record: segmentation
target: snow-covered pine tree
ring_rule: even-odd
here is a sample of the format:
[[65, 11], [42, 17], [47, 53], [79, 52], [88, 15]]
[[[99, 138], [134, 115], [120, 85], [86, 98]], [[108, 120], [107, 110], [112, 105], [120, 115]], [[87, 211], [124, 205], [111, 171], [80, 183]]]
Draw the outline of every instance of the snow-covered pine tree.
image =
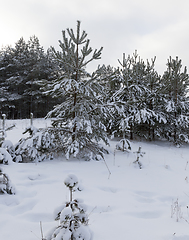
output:
[[167, 119], [167, 123], [163, 129], [164, 137], [178, 145], [182, 144], [183, 141], [189, 143], [189, 113], [188, 115], [189, 109], [189, 100], [188, 95], [189, 77], [186, 66], [182, 72], [182, 68], [181, 60], [179, 60], [177, 56], [175, 60], [170, 57], [167, 64], [167, 70], [162, 77], [161, 81], [162, 89], [161, 88], [162, 93], [166, 98], [164, 108]]
[[55, 218], [55, 220], [59, 220], [59, 224], [52, 232], [48, 234], [47, 239], [48, 240], [54, 240], [58, 239], [69, 240], [90, 240], [91, 238], [91, 233], [88, 226], [88, 217], [86, 213], [86, 206], [81, 199], [72, 199], [73, 190], [74, 192], [78, 187], [78, 178], [73, 174], [69, 174], [65, 180], [64, 182], [67, 188], [68, 186], [70, 193], [70, 201], [65, 203], [64, 205], [59, 208], [57, 212]]
[[158, 91], [159, 81], [159, 77], [154, 69], [154, 65], [155, 59], [152, 59], [151, 64], [148, 60], [146, 64], [138, 55], [136, 51], [131, 58], [129, 55], [127, 58], [123, 54], [123, 62], [121, 63], [122, 67], [120, 74], [122, 79], [122, 83], [120, 88], [112, 97], [112, 99], [115, 103], [117, 107], [119, 113], [121, 117], [119, 127], [123, 133], [123, 137], [126, 133], [130, 133], [130, 139], [133, 139], [134, 134], [144, 137], [148, 139], [153, 139], [155, 136], [155, 131], [157, 126], [162, 123], [166, 121], [160, 106], [161, 102], [161, 98]]
[[87, 33], [84, 31], [81, 32], [80, 25], [80, 21], [77, 21], [77, 28], [76, 35], [72, 29], [67, 29], [67, 31], [62, 31], [63, 41], [59, 41], [59, 45], [61, 49], [61, 52], [57, 51], [53, 48], [52, 49], [53, 55], [59, 69], [59, 77], [54, 81], [49, 84], [47, 81], [41, 81], [42, 87], [46, 94], [56, 97], [66, 99], [62, 103], [54, 107], [54, 109], [47, 114], [47, 117], [53, 117], [52, 128], [51, 129], [55, 136], [56, 143], [56, 149], [61, 151], [63, 150], [68, 160], [72, 154], [75, 157], [85, 157], [90, 160], [93, 157], [103, 156], [104, 148], [100, 147], [99, 142], [102, 139], [107, 145], [108, 141], [106, 134], [106, 128], [102, 120], [107, 113], [107, 109], [103, 104], [103, 87], [98, 82], [99, 74], [96, 72], [89, 74], [86, 70], [87, 65], [92, 61], [99, 59], [102, 51], [102, 47], [98, 50], [93, 50], [89, 45], [90, 41], [87, 37]]
[[0, 167], [0, 194], [15, 194], [15, 189], [11, 183], [9, 178], [7, 174], [3, 173], [2, 169]]
[[107, 66], [103, 65], [102, 67], [99, 66], [97, 71], [100, 78], [100, 84], [103, 86], [105, 95], [104, 96], [104, 101], [107, 105], [109, 114], [108, 113], [107, 118], [104, 118], [104, 123], [106, 126], [107, 131], [108, 135], [112, 138], [116, 137], [120, 137], [120, 132], [116, 130], [119, 128], [120, 116], [119, 111], [116, 111], [116, 105], [111, 101], [112, 95], [120, 89], [122, 84], [122, 78], [120, 74], [120, 69], [118, 68], [114, 68], [109, 65]]
[[[161, 92], [160, 81], [160, 77], [155, 69], [155, 63], [156, 57], [150, 60], [152, 61], [147, 60], [146, 63], [143, 61], [141, 61], [139, 74], [139, 78], [140, 84], [144, 86], [144, 91], [143, 91], [141, 96], [138, 100], [139, 112], [137, 113], [138, 119], [135, 126], [135, 132], [140, 136], [144, 136], [146, 139], [151, 140], [155, 140], [156, 137], [160, 137], [161, 130], [161, 126], [163, 126], [167, 122], [163, 107], [164, 101], [165, 98]], [[137, 67], [136, 69], [136, 73], [138, 71]]]
[[6, 165], [11, 163], [12, 162], [12, 158], [8, 151], [4, 148], [2, 147], [0, 147], [0, 164], [6, 164]]
[[15, 47], [8, 46], [0, 50], [0, 74], [1, 78], [0, 85], [0, 112], [5, 113], [8, 118], [28, 118], [30, 113], [30, 112], [34, 112], [36, 117], [44, 117], [47, 113], [57, 103], [49, 97], [44, 96], [39, 89], [40, 88], [36, 81], [42, 79], [50, 80], [54, 79], [54, 65], [50, 56], [49, 52], [45, 53], [42, 46], [40, 45], [39, 40], [36, 36], [32, 36], [27, 43], [23, 38], [20, 38], [18, 42], [15, 43]]
[[31, 114], [31, 124], [22, 134], [29, 133], [29, 136], [25, 138], [21, 138], [17, 144], [15, 146], [15, 155], [13, 159], [16, 162], [40, 162], [46, 160], [51, 160], [53, 159], [53, 155], [52, 150], [54, 147], [54, 134], [53, 134], [46, 129], [37, 129], [37, 128], [33, 126], [32, 120], [33, 114]]
[[6, 140], [6, 131], [10, 130], [16, 126], [14, 125], [7, 126], [5, 122], [6, 118], [6, 115], [4, 114], [2, 114], [3, 119], [2, 124], [2, 129], [0, 126], [0, 163], [7, 164], [11, 163], [14, 156], [15, 150], [13, 145], [11, 141], [10, 140]]

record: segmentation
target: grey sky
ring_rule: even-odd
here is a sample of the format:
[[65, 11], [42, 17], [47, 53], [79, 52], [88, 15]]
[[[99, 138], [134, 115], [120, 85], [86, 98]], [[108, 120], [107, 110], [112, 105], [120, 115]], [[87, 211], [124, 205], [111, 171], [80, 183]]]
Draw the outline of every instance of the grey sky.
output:
[[58, 40], [61, 39], [61, 31], [67, 28], [76, 28], [76, 21], [81, 19], [81, 27], [88, 33], [88, 37], [91, 41], [91, 46], [98, 49], [102, 46], [104, 47], [102, 58], [96, 65], [104, 63], [114, 66], [119, 66], [117, 59], [122, 59], [122, 54], [132, 54], [136, 49], [141, 57], [145, 60], [157, 56], [156, 64], [156, 68], [161, 75], [166, 68], [167, 59], [171, 55], [174, 59], [177, 55], [182, 61], [183, 65], [189, 66], [188, 46], [189, 42], [189, 0], [116, 0], [98, 0], [94, 1], [86, 0], [8, 0], [1, 2], [0, 13], [0, 46], [11, 44], [13, 45], [22, 35], [26, 41], [30, 36], [35, 35], [39, 38], [41, 44], [45, 49], [52, 45], [58, 49]]

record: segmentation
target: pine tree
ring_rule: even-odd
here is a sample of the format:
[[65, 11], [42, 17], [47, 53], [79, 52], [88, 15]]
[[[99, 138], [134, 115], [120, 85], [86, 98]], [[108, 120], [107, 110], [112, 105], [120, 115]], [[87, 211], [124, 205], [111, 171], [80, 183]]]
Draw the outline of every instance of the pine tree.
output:
[[189, 142], [189, 133], [188, 129], [189, 125], [189, 117], [188, 113], [189, 107], [188, 95], [189, 77], [186, 66], [182, 72], [182, 68], [181, 60], [179, 60], [177, 56], [175, 60], [170, 57], [167, 64], [167, 70], [162, 77], [161, 81], [162, 87], [161, 91], [166, 97], [164, 108], [165, 108], [165, 113], [167, 117], [167, 123], [164, 129], [164, 136], [168, 139], [176, 144], [180, 144], [183, 142]]
[[146, 64], [138, 55], [136, 51], [131, 58], [129, 55], [127, 58], [123, 55], [123, 63], [120, 62], [122, 66], [122, 70], [120, 72], [120, 78], [122, 79], [122, 83], [120, 89], [113, 95], [112, 99], [118, 107], [118, 111], [121, 117], [119, 125], [120, 131], [124, 132], [123, 133], [124, 137], [126, 133], [130, 133], [130, 139], [133, 139], [134, 134], [144, 137], [148, 139], [155, 139], [155, 131], [160, 124], [166, 121], [160, 106], [161, 102], [161, 97], [159, 93], [159, 77], [157, 73], [154, 69], [155, 57], [150, 64], [148, 60]]
[[42, 94], [36, 81], [42, 79], [50, 80], [54, 79], [54, 71], [55, 69], [51, 59], [49, 53], [45, 53], [42, 46], [40, 45], [39, 40], [36, 36], [32, 36], [27, 43], [22, 37], [15, 43], [15, 47], [8, 46], [0, 51], [0, 90], [2, 94], [0, 98], [0, 111], [6, 114], [8, 118], [28, 118], [30, 113], [34, 112], [35, 117], [44, 117], [51, 108], [57, 103], [56, 99], [52, 101], [52, 98], [46, 97]]
[[33, 126], [32, 121], [33, 114], [31, 114], [31, 125], [28, 127], [26, 129], [22, 134], [29, 133], [29, 136], [26, 138], [21, 138], [17, 144], [15, 146], [15, 152], [14, 156], [13, 161], [18, 162], [40, 162], [46, 160], [52, 160], [53, 158], [53, 153], [52, 153], [54, 146], [54, 136], [51, 132], [50, 134], [47, 129], [37, 129], [37, 128]]
[[112, 138], [121, 136], [119, 135], [121, 134], [117, 130], [119, 127], [120, 120], [120, 116], [119, 111], [116, 110], [116, 105], [113, 104], [112, 97], [121, 87], [122, 83], [122, 78], [120, 74], [120, 69], [118, 68], [114, 68], [109, 65], [107, 66], [103, 65], [102, 67], [99, 66], [97, 70], [98, 74], [100, 78], [99, 83], [103, 86], [104, 90], [104, 99], [103, 101], [105, 102], [108, 109], [108, 113], [110, 113], [104, 119], [104, 123], [106, 127], [108, 135]]
[[77, 177], [73, 174], [69, 174], [65, 180], [64, 182], [67, 188], [68, 186], [70, 193], [70, 201], [65, 203], [58, 211], [55, 217], [55, 220], [59, 220], [59, 224], [57, 228], [55, 229], [47, 236], [47, 240], [54, 240], [58, 239], [71, 240], [91, 240], [91, 233], [88, 226], [88, 221], [89, 221], [88, 217], [86, 213], [86, 206], [81, 199], [73, 199], [73, 191], [75, 191], [78, 187], [78, 181]]
[[66, 100], [54, 107], [54, 109], [47, 114], [47, 117], [55, 117], [52, 124], [52, 131], [54, 132], [57, 143], [57, 149], [64, 150], [67, 160], [72, 154], [74, 157], [82, 155], [88, 158], [102, 156], [104, 149], [97, 143], [102, 139], [107, 145], [108, 141], [106, 134], [106, 129], [102, 120], [107, 111], [103, 104], [103, 87], [98, 83], [99, 79], [99, 74], [96, 72], [89, 74], [86, 70], [87, 65], [92, 61], [100, 59], [102, 48], [93, 51], [89, 45], [90, 41], [87, 37], [87, 33], [84, 31], [81, 32], [80, 25], [80, 21], [78, 21], [76, 34], [75, 35], [73, 29], [67, 29], [67, 31], [62, 31], [63, 41], [59, 41], [59, 45], [61, 49], [61, 52], [57, 51], [53, 48], [52, 49], [53, 55], [59, 69], [59, 77], [49, 85], [48, 82], [42, 81], [44, 92], [54, 97], [64, 98]]
[[2, 169], [0, 167], [0, 194], [15, 194], [15, 189], [13, 185], [11, 183], [9, 178], [7, 174], [3, 173]]
[[6, 136], [7, 136], [6, 132], [9, 130], [10, 130], [16, 126], [14, 125], [7, 126], [6, 122], [5, 124], [6, 116], [5, 114], [2, 114], [3, 119], [2, 122], [2, 127], [0, 127], [0, 163], [7, 164], [11, 163], [14, 156], [14, 154], [15, 150], [13, 145], [11, 141], [10, 140], [6, 140]]

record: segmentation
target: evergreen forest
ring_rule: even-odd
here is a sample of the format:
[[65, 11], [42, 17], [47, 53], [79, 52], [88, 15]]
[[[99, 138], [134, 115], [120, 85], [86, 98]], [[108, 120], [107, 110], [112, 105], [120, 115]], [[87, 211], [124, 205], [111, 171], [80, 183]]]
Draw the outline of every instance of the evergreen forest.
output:
[[66, 154], [73, 152], [77, 153], [77, 148], [82, 148], [75, 145], [79, 144], [95, 151], [99, 151], [91, 140], [93, 137], [97, 142], [101, 140], [108, 144], [108, 136], [133, 139], [136, 137], [146, 138], [148, 140], [154, 140], [158, 138], [165, 139], [179, 144], [185, 142], [189, 143], [189, 108], [188, 93], [189, 77], [186, 67], [183, 67], [181, 59], [169, 57], [165, 66], [165, 70], [162, 76], [155, 70], [155, 57], [150, 60], [143, 60], [136, 51], [131, 55], [124, 55], [119, 61], [119, 67], [101, 65], [92, 73], [87, 73], [87, 66], [91, 61], [100, 59], [103, 48], [93, 51], [91, 47], [89, 46], [90, 42], [85, 31], [80, 32], [80, 23], [78, 20], [76, 35], [72, 29], [68, 29], [62, 32], [63, 41], [59, 41], [60, 51], [58, 51], [53, 47], [49, 47], [46, 52], [41, 45], [37, 37], [33, 36], [26, 42], [22, 37], [16, 42], [14, 47], [10, 46], [6, 46], [0, 50], [0, 115], [5, 114], [10, 119], [29, 118], [31, 112], [35, 118], [48, 117], [56, 118], [53, 123], [54, 130], [52, 131], [56, 134], [55, 128], [65, 136], [64, 145], [68, 144], [68, 140], [71, 132], [72, 146], [66, 149]]

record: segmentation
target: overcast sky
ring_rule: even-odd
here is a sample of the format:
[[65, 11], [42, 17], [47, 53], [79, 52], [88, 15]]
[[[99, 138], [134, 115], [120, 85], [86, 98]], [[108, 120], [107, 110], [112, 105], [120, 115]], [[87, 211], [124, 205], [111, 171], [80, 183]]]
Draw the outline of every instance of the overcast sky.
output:
[[70, 28], [76, 29], [76, 21], [81, 19], [81, 28], [88, 33], [88, 37], [91, 41], [91, 47], [99, 49], [102, 45], [104, 47], [102, 56], [102, 60], [98, 61], [97, 64], [103, 64], [115, 66], [119, 65], [117, 59], [122, 59], [123, 53], [131, 55], [136, 49], [143, 59], [150, 59], [156, 56], [156, 68], [161, 75], [166, 68], [167, 60], [171, 55], [174, 59], [177, 55], [182, 61], [183, 65], [189, 67], [189, 0], [98, 0], [94, 1], [86, 0], [7, 0], [1, 2], [0, 9], [0, 46], [12, 45], [22, 37], [27, 41], [31, 35], [35, 35], [39, 38], [41, 45], [46, 49], [52, 45], [58, 50], [58, 40], [61, 39], [61, 31]]

